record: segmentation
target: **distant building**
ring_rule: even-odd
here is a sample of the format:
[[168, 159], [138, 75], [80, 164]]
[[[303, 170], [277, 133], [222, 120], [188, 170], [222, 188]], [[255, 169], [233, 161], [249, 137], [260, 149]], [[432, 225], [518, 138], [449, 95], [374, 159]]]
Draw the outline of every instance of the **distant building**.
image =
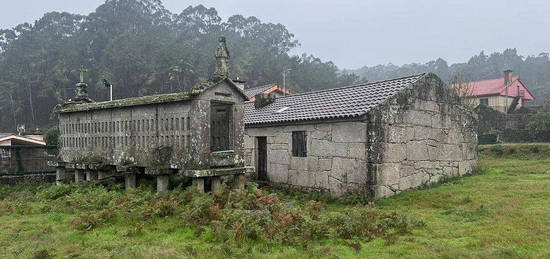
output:
[[0, 134], [0, 146], [14, 146], [18, 145], [23, 146], [45, 146], [46, 144], [42, 139], [42, 137], [38, 135], [22, 136], [18, 136], [14, 134], [6, 135], [8, 134]]
[[53, 170], [47, 166], [48, 159], [53, 159], [54, 155], [53, 152], [48, 152], [50, 148], [46, 147], [46, 143], [41, 140], [41, 136], [37, 135], [25, 136], [20, 136], [13, 134], [0, 134], [0, 175], [10, 174], [41, 173]]
[[487, 106], [504, 113], [510, 113], [517, 109], [525, 106], [526, 102], [534, 100], [534, 97], [520, 79], [520, 76], [514, 77], [511, 70], [507, 70], [503, 72], [505, 77], [497, 79], [472, 82], [468, 83], [465, 92], [467, 98], [472, 100], [473, 104], [476, 106], [480, 104]]
[[286, 90], [279, 86], [275, 84], [266, 84], [268, 85], [259, 86], [248, 88], [244, 88], [244, 91], [247, 96], [248, 97], [250, 102], [255, 102], [256, 100], [256, 95], [261, 94], [271, 94], [274, 98], [281, 97], [287, 95], [292, 95], [293, 93], [291, 90], [287, 89]]
[[477, 163], [477, 121], [474, 113], [462, 105], [457, 95], [434, 74], [421, 74], [397, 79], [274, 98], [261, 94], [255, 103], [250, 102], [245, 105], [245, 159], [247, 164], [256, 167], [256, 179], [307, 189], [327, 191], [334, 195], [340, 195], [352, 192], [361, 193], [374, 198], [390, 196], [408, 189], [433, 184], [450, 177], [456, 177], [471, 173]]

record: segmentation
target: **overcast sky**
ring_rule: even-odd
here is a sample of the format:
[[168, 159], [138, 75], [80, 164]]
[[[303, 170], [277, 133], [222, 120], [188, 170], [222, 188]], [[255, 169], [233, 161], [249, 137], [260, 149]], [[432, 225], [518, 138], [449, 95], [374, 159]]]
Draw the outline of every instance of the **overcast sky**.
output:
[[[178, 13], [189, 5], [203, 4], [208, 7], [215, 7], [223, 18], [236, 14], [259, 17], [264, 22], [283, 23], [303, 45], [293, 53], [307, 52], [326, 60], [332, 60], [341, 68], [357, 68], [361, 66], [392, 63], [400, 65], [405, 63], [424, 62], [441, 57], [452, 63], [465, 61], [471, 56], [483, 50], [488, 53], [515, 46], [521, 55], [536, 55], [542, 52], [550, 52], [550, 0], [402, 0], [206, 0], [163, 0], [165, 6], [173, 12]], [[66, 11], [74, 13], [88, 14], [105, 0], [2, 0], [2, 6], [0, 10], [0, 28], [8, 28], [24, 22], [33, 22], [46, 12], [53, 11]]]

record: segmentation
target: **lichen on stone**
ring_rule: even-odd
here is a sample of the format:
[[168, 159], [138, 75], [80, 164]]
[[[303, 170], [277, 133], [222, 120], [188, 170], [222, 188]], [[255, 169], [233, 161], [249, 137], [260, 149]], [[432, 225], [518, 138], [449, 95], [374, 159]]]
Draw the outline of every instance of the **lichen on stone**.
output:
[[80, 104], [76, 103], [69, 103], [57, 108], [56, 111], [60, 113], [74, 112], [92, 110], [108, 109], [113, 108], [143, 105], [161, 103], [183, 101], [191, 100], [202, 93], [206, 90], [219, 84], [228, 78], [225, 77], [215, 76], [213, 78], [202, 81], [196, 84], [190, 89], [186, 91], [177, 93], [144, 96], [138, 97], [128, 98], [110, 101], [87, 103]]

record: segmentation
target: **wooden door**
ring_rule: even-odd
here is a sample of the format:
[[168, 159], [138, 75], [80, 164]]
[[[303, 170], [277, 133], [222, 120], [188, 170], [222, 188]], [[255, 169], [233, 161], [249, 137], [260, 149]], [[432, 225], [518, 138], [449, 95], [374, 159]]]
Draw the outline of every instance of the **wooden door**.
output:
[[267, 173], [267, 138], [265, 137], [257, 137], [258, 150], [257, 159], [257, 164], [258, 180], [266, 181], [268, 180]]

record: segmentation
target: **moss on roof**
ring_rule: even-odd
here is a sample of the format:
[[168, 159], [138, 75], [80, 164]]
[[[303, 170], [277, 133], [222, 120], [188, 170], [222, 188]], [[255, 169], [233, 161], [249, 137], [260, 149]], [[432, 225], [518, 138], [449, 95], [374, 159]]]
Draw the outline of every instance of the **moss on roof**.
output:
[[154, 95], [122, 99], [110, 101], [77, 104], [73, 103], [64, 105], [56, 111], [60, 113], [64, 113], [84, 111], [116, 108], [123, 107], [135, 106], [153, 104], [171, 102], [190, 100], [199, 95], [206, 90], [219, 84], [228, 78], [222, 77], [216, 77], [200, 82], [193, 86], [190, 90], [178, 93]]

